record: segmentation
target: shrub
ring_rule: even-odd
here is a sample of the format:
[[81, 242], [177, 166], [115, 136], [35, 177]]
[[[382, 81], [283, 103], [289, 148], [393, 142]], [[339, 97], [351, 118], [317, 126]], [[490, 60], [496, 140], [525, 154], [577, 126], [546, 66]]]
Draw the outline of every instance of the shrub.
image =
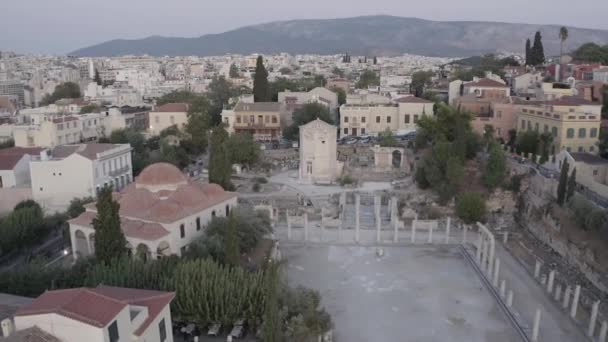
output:
[[456, 204], [456, 212], [457, 216], [463, 220], [464, 222], [469, 224], [477, 222], [481, 222], [485, 219], [486, 211], [486, 206], [485, 201], [481, 194], [473, 192], [466, 192], [457, 197]]
[[341, 177], [339, 181], [341, 186], [353, 184], [356, 181], [349, 175], [345, 175]]
[[523, 175], [516, 175], [512, 176], [509, 183], [507, 187], [507, 189], [513, 192], [514, 193], [519, 193], [521, 185], [521, 182], [523, 178]]
[[260, 183], [257, 183], [257, 182], [253, 184], [252, 189], [255, 192], [260, 192], [261, 188], [261, 187]]
[[263, 177], [257, 177], [253, 180], [257, 183], [264, 184], [268, 183], [268, 182], [267, 178]]
[[578, 223], [580, 228], [584, 230], [600, 230], [606, 223], [608, 218], [604, 210], [596, 206], [589, 201], [579, 196], [575, 196], [570, 200], [569, 205], [573, 220]]

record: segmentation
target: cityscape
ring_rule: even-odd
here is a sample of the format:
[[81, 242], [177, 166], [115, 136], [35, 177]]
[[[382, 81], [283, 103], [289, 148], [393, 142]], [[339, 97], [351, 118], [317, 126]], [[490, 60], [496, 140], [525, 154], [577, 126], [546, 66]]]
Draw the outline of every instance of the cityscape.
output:
[[[0, 342], [249, 341], [280, 342], [501, 341], [608, 341], [608, 26], [593, 25], [511, 24], [510, 9], [503, 20], [461, 21], [378, 15], [333, 19], [330, 6], [321, 19], [291, 19], [260, 24], [245, 21], [234, 30], [195, 37], [158, 36], [131, 39], [149, 24], [142, 15], [142, 27], [115, 38], [99, 30], [99, 21], [57, 39], [57, 46], [11, 32], [0, 41]], [[161, 4], [170, 12], [184, 4]], [[369, 5], [351, 5], [363, 11]]]

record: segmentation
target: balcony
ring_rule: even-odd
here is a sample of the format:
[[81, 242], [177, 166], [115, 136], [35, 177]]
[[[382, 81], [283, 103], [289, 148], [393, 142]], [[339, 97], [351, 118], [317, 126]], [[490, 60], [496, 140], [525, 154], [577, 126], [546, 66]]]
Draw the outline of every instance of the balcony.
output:
[[129, 172], [131, 168], [129, 165], [113, 170], [109, 171], [108, 174], [109, 176], [114, 177], [124, 174]]
[[261, 123], [263, 122], [257, 123], [259, 122], [253, 123], [248, 122], [246, 123], [234, 123], [234, 128], [237, 129], [267, 129], [280, 128], [280, 123], [276, 122], [277, 123]]

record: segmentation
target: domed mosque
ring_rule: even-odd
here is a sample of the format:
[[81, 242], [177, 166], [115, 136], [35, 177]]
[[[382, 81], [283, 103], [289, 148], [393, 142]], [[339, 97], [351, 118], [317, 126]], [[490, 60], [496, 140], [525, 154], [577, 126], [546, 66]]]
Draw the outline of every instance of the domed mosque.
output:
[[[191, 179], [172, 164], [164, 163], [155, 163], [145, 168], [135, 180], [120, 192], [112, 195], [120, 205], [121, 228], [127, 240], [130, 253], [146, 259], [154, 259], [175, 254], [181, 257], [189, 244], [204, 235], [204, 228], [214, 216], [227, 216], [237, 204], [237, 193], [226, 191], [218, 184], [201, 184]], [[91, 223], [97, 214], [95, 203], [86, 206], [86, 211], [76, 218], [69, 220], [73, 254], [76, 258], [94, 254], [94, 229]]]

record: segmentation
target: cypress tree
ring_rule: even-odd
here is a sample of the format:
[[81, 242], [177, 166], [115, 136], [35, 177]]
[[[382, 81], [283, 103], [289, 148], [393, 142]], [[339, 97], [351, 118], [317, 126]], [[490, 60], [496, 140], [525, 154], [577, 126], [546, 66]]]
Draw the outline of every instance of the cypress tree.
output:
[[377, 61], [377, 57], [375, 55], [373, 58], [373, 64], [376, 65], [378, 60]]
[[526, 41], [525, 50], [525, 65], [531, 65], [531, 43], [529, 37]]
[[233, 213], [231, 213], [228, 219], [228, 225], [225, 240], [226, 238], [225, 245], [226, 264], [233, 266], [238, 266], [239, 262], [239, 247], [237, 239], [236, 224], [236, 219]]
[[279, 265], [275, 264], [271, 261], [266, 273], [266, 296], [264, 313], [263, 318], [263, 340], [266, 342], [278, 342], [282, 340], [280, 335], [281, 321], [279, 310], [279, 302], [278, 298], [279, 284]]
[[532, 64], [536, 66], [539, 65], [543, 64], [545, 61], [545, 57], [541, 34], [540, 31], [537, 31], [534, 38], [534, 42], [531, 51], [531, 60]]
[[568, 180], [566, 197], [566, 201], [569, 201], [573, 196], [575, 192], [576, 188], [576, 168], [574, 168]]
[[568, 173], [569, 167], [568, 163], [566, 159], [564, 159], [561, 170], [559, 182], [557, 190], [557, 203], [561, 206], [564, 204], [566, 196], [567, 185], [568, 181]]
[[97, 84], [98, 85], [102, 85], [102, 81], [98, 70], [95, 70], [95, 73], [94, 80]]
[[234, 189], [230, 179], [232, 170], [232, 166], [230, 160], [230, 156], [227, 147], [227, 143], [229, 136], [227, 132], [221, 124], [214, 129], [211, 135], [211, 144], [209, 162], [209, 182], [218, 184], [227, 190]]
[[268, 78], [268, 73], [264, 65], [263, 58], [260, 54], [257, 59], [256, 68], [254, 78], [253, 93], [255, 102], [268, 102], [270, 99], [270, 92]]
[[127, 242], [121, 229], [119, 211], [120, 205], [112, 197], [112, 187], [106, 186], [100, 192], [96, 206], [97, 210], [97, 214], [92, 223], [95, 230], [95, 238], [94, 242], [95, 248], [95, 254], [98, 260], [108, 263], [114, 258], [118, 258], [126, 254], [126, 248]]

